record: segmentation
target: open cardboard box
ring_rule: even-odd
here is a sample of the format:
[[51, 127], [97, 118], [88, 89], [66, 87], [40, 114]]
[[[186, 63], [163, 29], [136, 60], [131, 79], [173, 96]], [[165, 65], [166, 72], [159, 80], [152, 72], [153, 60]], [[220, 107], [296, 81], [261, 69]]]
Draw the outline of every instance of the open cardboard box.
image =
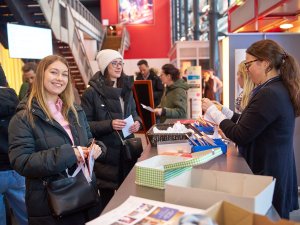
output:
[[269, 220], [269, 218], [265, 216], [255, 214], [241, 208], [228, 202], [224, 201], [217, 203], [208, 209], [207, 209], [205, 214], [212, 218], [218, 225], [300, 225], [300, 223], [298, 223], [291, 221], [285, 220], [273, 221]]
[[271, 206], [275, 183], [275, 179], [269, 176], [260, 176], [247, 174], [208, 170], [197, 169], [193, 169], [183, 173], [177, 177], [173, 178], [166, 182], [165, 201], [171, 203], [192, 207], [203, 209], [206, 209], [216, 203], [223, 200], [230, 202], [252, 212], [265, 215], [268, 210]]
[[188, 141], [189, 140], [175, 140], [173, 141], [166, 141], [158, 142], [157, 145], [157, 150], [158, 154], [169, 153], [191, 153], [191, 147]]

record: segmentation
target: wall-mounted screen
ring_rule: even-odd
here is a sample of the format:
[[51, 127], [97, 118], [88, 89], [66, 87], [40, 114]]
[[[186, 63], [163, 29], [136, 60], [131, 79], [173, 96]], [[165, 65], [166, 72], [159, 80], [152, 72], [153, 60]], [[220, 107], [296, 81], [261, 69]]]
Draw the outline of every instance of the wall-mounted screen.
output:
[[153, 0], [119, 0], [119, 23], [124, 24], [153, 24], [153, 20], [154, 15], [153, 8]]
[[53, 54], [52, 34], [50, 29], [27, 26], [12, 24], [8, 23], [7, 26], [8, 42], [9, 50], [9, 54], [11, 58], [37, 59], [41, 59], [48, 55]]

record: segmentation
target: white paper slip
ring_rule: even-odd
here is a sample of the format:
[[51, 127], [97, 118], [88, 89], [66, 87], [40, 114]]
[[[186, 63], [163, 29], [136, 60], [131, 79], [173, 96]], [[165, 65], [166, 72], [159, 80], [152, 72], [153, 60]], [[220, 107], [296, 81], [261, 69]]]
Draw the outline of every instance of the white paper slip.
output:
[[145, 105], [141, 103], [141, 106], [145, 109], [151, 112], [154, 112], [154, 109], [152, 107], [148, 106]]
[[132, 115], [129, 116], [129, 117], [125, 119], [126, 123], [126, 125], [122, 130], [122, 131], [124, 138], [125, 138], [131, 134], [131, 131], [130, 133], [129, 129], [134, 123], [134, 121]]

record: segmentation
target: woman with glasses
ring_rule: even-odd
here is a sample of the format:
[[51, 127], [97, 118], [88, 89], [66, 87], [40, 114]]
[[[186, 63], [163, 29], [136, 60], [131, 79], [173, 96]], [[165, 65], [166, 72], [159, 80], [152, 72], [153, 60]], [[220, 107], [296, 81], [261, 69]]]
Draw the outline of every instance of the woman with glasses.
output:
[[243, 155], [254, 174], [273, 176], [276, 180], [273, 200], [273, 204], [280, 216], [284, 218], [289, 218], [289, 213], [299, 208], [297, 182], [293, 144], [293, 138], [295, 123], [295, 117], [300, 116], [300, 77], [299, 66], [293, 57], [285, 52], [285, 50], [275, 42], [271, 40], [261, 40], [251, 45], [246, 51], [246, 60], [245, 65], [251, 79], [257, 86], [251, 93], [249, 102], [240, 116], [231, 112], [231, 116], [226, 115], [232, 120], [226, 118], [221, 112], [217, 110], [216, 106], [207, 99], [203, 99], [202, 104], [203, 109], [220, 127], [226, 136], [243, 148]]
[[[137, 132], [141, 126], [141, 121], [136, 112], [136, 107], [132, 91], [132, 80], [123, 73], [123, 57], [119, 52], [110, 49], [100, 50], [97, 56], [97, 60], [100, 71], [95, 74], [91, 79], [89, 83], [90, 87], [84, 92], [81, 100], [81, 104], [86, 114], [92, 133], [96, 140], [100, 140], [104, 142], [107, 147], [107, 153], [106, 160], [101, 162], [96, 160], [94, 170], [97, 178], [97, 182], [101, 195], [102, 206], [105, 207], [134, 165], [137, 159], [132, 159], [130, 162], [125, 159], [122, 149], [122, 143], [117, 133], [122, 134], [122, 130], [126, 125], [126, 118], [132, 115], [134, 123], [129, 129], [131, 133]], [[127, 139], [133, 137], [132, 133]]]

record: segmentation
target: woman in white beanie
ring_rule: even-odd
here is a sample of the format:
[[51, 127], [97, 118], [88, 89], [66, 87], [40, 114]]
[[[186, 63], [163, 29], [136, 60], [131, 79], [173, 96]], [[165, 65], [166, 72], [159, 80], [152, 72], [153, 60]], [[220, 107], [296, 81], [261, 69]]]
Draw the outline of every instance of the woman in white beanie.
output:
[[[129, 161], [124, 158], [121, 141], [117, 134], [122, 135], [121, 129], [125, 127], [126, 123], [124, 119], [131, 115], [135, 123], [129, 128], [132, 133], [137, 132], [141, 126], [141, 119], [138, 117], [132, 91], [132, 80], [123, 73], [123, 57], [119, 52], [110, 49], [106, 49], [100, 51], [96, 57], [100, 71], [95, 74], [89, 82], [90, 86], [83, 94], [81, 102], [83, 108], [86, 114], [93, 135], [96, 139], [104, 142], [107, 147], [107, 156], [105, 162], [96, 161], [94, 169], [97, 178], [97, 182], [101, 195], [101, 200], [104, 208], [107, 204], [132, 168], [137, 160], [137, 157]], [[128, 138], [134, 137], [133, 134], [127, 137]]]

